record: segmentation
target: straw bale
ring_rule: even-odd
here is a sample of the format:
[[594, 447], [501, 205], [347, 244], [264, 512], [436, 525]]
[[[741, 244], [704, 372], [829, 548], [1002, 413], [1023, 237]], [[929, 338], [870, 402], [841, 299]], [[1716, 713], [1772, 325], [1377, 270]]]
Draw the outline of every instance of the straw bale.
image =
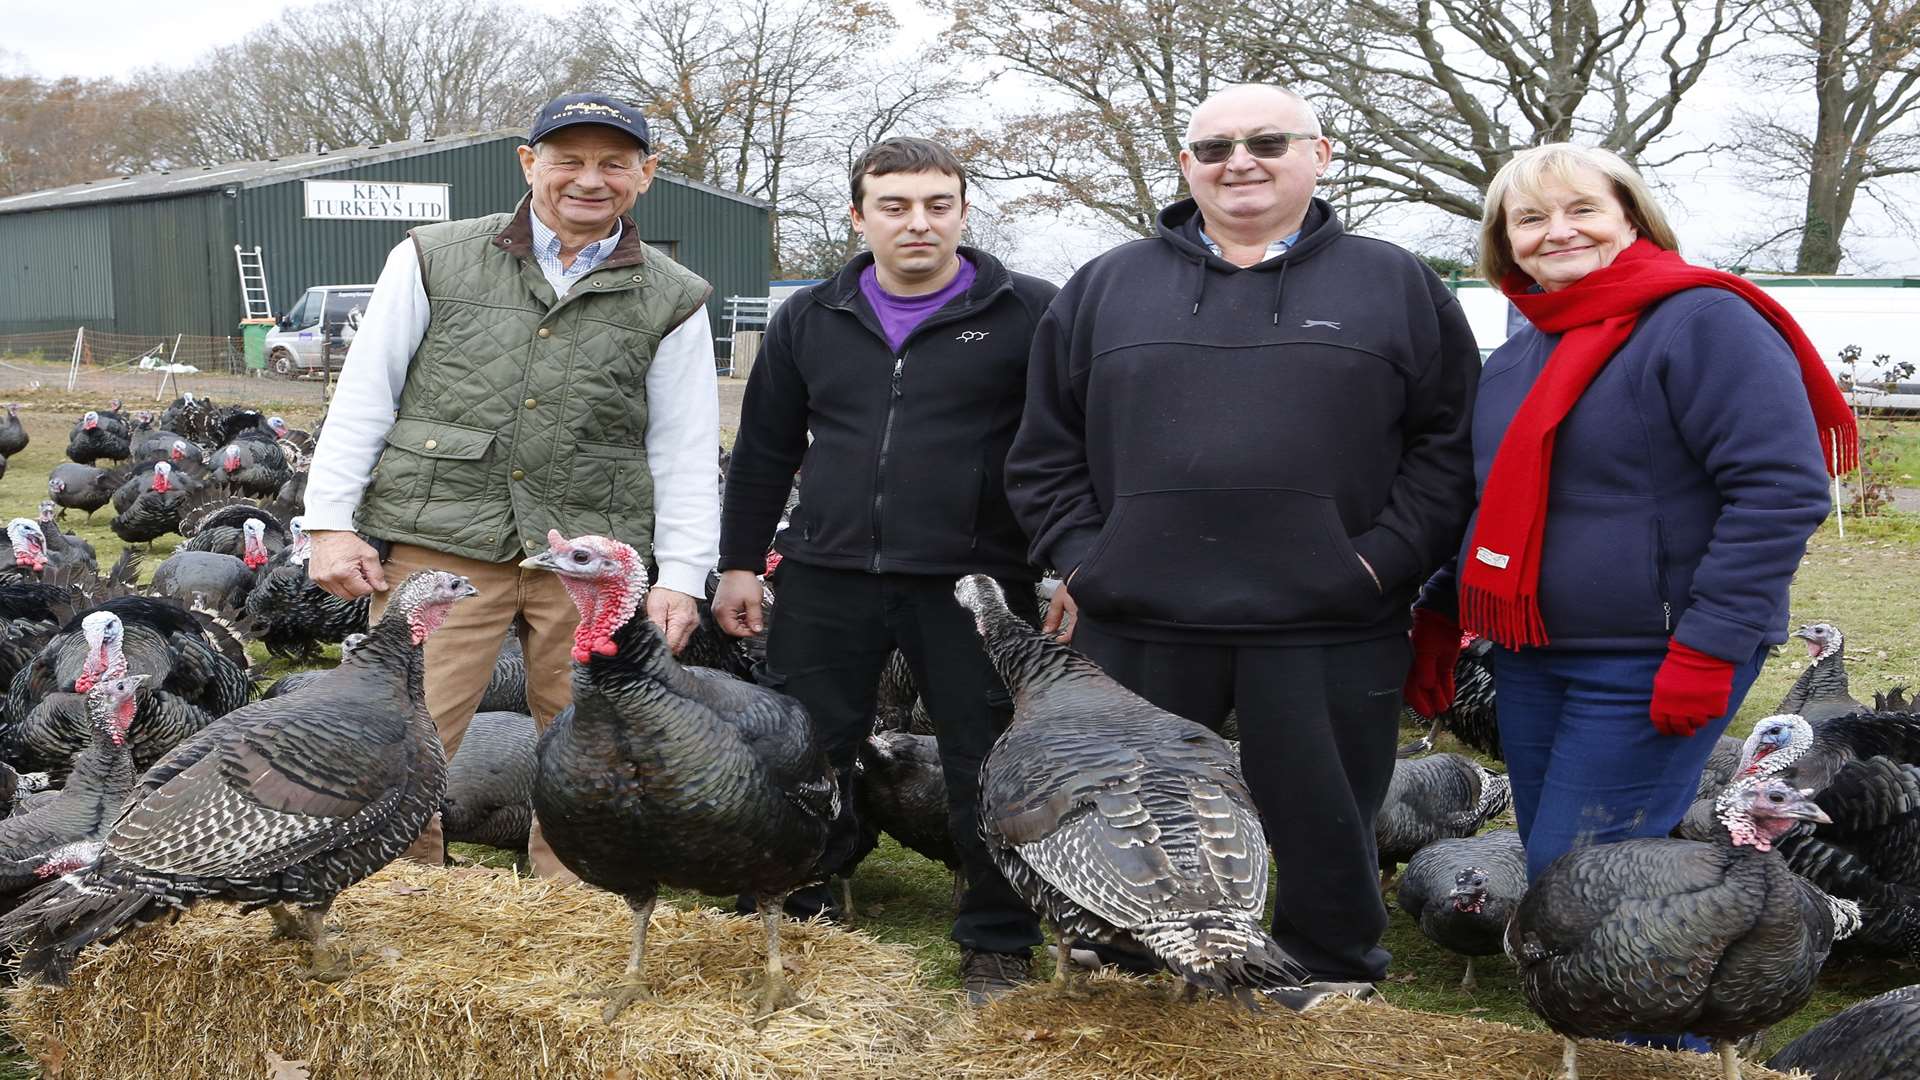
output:
[[[899, 1076], [905, 1080], [1300, 1080], [1536, 1080], [1560, 1074], [1562, 1042], [1556, 1035], [1460, 1017], [1410, 1011], [1377, 1001], [1331, 1000], [1301, 1015], [1276, 1007], [1254, 1014], [1221, 999], [1187, 1004], [1172, 1001], [1173, 984], [1165, 980], [1143, 982], [1105, 974], [1087, 983], [1084, 997], [1068, 996], [1046, 985], [1024, 988], [981, 1010], [952, 1018]], [[1594, 1080], [1720, 1080], [1718, 1058], [1582, 1040], [1579, 1054], [1580, 1076]], [[1742, 1061], [1744, 1080], [1779, 1080], [1786, 1075]]]
[[927, 988], [912, 950], [819, 923], [783, 923], [780, 943], [794, 985], [811, 1013], [784, 1011], [757, 1030], [749, 1023], [748, 984], [763, 968], [763, 934], [758, 920], [660, 904], [650, 929], [646, 972], [656, 996], [633, 1005], [612, 1025], [600, 1021], [600, 1002], [570, 998], [577, 989], [610, 985], [624, 968], [631, 924], [623, 902], [597, 889], [553, 885], [484, 869], [433, 869], [399, 863], [342, 894], [332, 913], [365, 967], [337, 985], [317, 984], [300, 976], [301, 947], [267, 938], [272, 925], [264, 913], [243, 917], [226, 905], [206, 905], [171, 926], [151, 928], [82, 959], [67, 990], [31, 987], [13, 990], [8, 1022], [16, 1036], [59, 1076], [107, 1080], [307, 1076], [273, 1061], [304, 1062], [313, 1080], [522, 1080], [529, 1077], [647, 1080], [656, 1077], [882, 1077], [951, 1007], [951, 996]]

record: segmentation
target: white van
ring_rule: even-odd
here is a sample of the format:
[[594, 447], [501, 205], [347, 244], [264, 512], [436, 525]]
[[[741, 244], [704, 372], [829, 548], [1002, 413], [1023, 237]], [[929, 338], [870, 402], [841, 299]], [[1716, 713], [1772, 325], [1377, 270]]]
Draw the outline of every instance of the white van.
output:
[[331, 345], [333, 366], [337, 369], [344, 358], [346, 346], [358, 326], [374, 288], [371, 284], [310, 287], [290, 311], [279, 317], [277, 326], [265, 336], [266, 363], [276, 374], [292, 376], [319, 369], [323, 362], [323, 346]]

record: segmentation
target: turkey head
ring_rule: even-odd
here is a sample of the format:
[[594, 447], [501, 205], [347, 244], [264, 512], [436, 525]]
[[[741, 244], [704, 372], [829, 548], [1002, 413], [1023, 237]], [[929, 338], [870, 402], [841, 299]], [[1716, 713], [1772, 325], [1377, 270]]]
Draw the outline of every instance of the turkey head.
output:
[[521, 561], [522, 568], [546, 570], [558, 574], [580, 614], [573, 654], [574, 661], [584, 663], [593, 655], [612, 656], [618, 652], [613, 637], [642, 605], [649, 583], [647, 571], [635, 548], [608, 537], [589, 535], [569, 540], [555, 530], [548, 531], [549, 550]]
[[13, 518], [7, 524], [7, 535], [14, 554], [15, 565], [38, 571], [44, 569], [46, 563], [44, 534], [37, 522], [26, 518]]
[[95, 684], [86, 694], [86, 709], [96, 736], [96, 743], [103, 741], [113, 747], [124, 746], [137, 709], [138, 690], [150, 677], [146, 673], [103, 680]]
[[87, 650], [80, 675], [75, 679], [74, 690], [81, 693], [89, 693], [100, 680], [118, 680], [127, 673], [127, 661], [123, 651], [124, 627], [119, 617], [110, 611], [97, 611], [83, 617], [82, 628]]
[[1762, 779], [1748, 778], [1730, 786], [1717, 801], [1718, 818], [1728, 831], [1735, 846], [1752, 846], [1759, 851], [1770, 851], [1774, 842], [1801, 820], [1827, 825], [1832, 819], [1811, 800], [1812, 792], [1796, 788], [1785, 780], [1776, 778]]
[[444, 571], [421, 571], [407, 577], [396, 589], [381, 620], [403, 619], [409, 627], [412, 644], [419, 645], [444, 622], [452, 603], [464, 597], [477, 595], [478, 591], [467, 578]]

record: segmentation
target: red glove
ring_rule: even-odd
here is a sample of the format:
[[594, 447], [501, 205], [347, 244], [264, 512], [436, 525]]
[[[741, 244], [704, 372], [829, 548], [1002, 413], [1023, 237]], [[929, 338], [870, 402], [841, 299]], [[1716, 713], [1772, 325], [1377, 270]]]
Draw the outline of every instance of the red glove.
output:
[[1431, 719], [1450, 707], [1455, 693], [1455, 665], [1461, 649], [1461, 630], [1454, 621], [1438, 611], [1425, 608], [1414, 608], [1411, 640], [1414, 653], [1412, 664], [1403, 687], [1403, 700], [1421, 717]]
[[1650, 711], [1651, 723], [1662, 735], [1690, 737], [1727, 711], [1735, 667], [1735, 663], [1702, 653], [1674, 639], [1670, 639], [1667, 656], [1655, 676]]

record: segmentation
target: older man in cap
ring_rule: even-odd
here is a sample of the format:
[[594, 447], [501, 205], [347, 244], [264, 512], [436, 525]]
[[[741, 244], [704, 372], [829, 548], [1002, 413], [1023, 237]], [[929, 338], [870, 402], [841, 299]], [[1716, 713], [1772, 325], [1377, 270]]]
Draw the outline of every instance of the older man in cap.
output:
[[[717, 403], [705, 281], [645, 244], [627, 212], [649, 187], [658, 163], [643, 116], [626, 101], [595, 94], [570, 94], [545, 105], [517, 154], [530, 190], [511, 213], [420, 226], [390, 253], [349, 354], [313, 461], [305, 513], [314, 538], [310, 577], [337, 597], [373, 595], [376, 618], [391, 586], [418, 569], [444, 569], [470, 577], [480, 595], [457, 607], [426, 647], [426, 701], [450, 757], [457, 751], [507, 633], [516, 627], [526, 657], [528, 703], [541, 729], [570, 701], [570, 650], [578, 614], [556, 576], [518, 568], [524, 553], [544, 548], [547, 530], [608, 535], [632, 544], [658, 566], [644, 609], [678, 652], [698, 621], [694, 601], [718, 555]], [[567, 877], [534, 823], [529, 861], [542, 876]], [[437, 864], [445, 855], [437, 814], [408, 856]]]

